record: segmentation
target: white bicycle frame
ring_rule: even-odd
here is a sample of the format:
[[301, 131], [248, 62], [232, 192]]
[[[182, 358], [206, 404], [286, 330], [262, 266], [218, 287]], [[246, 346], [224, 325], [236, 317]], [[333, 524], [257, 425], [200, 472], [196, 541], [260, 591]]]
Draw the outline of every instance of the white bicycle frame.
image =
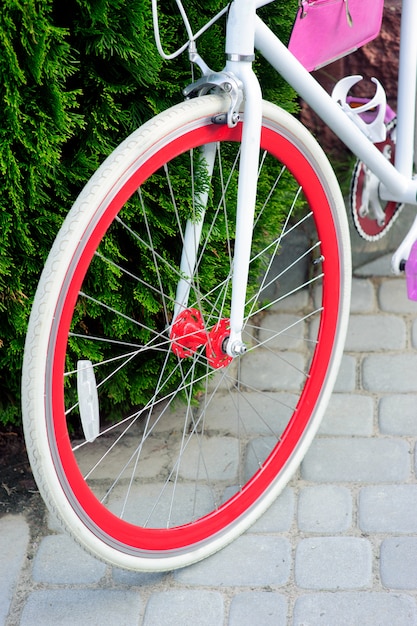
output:
[[[417, 39], [415, 35], [417, 24], [417, 3], [413, 0], [403, 0], [402, 6], [399, 73], [397, 107], [397, 129], [395, 166], [390, 163], [337, 104], [257, 16], [255, 20], [255, 47], [325, 122], [355, 155], [364, 162], [380, 181], [379, 194], [382, 199], [417, 205], [417, 180], [412, 178], [414, 153], [414, 137], [416, 110], [417, 50]], [[417, 218], [407, 235], [392, 258], [392, 268], [394, 273], [399, 273], [402, 261], [408, 259], [411, 247], [417, 239]], [[270, 3], [261, 2], [257, 5]]]
[[[397, 130], [395, 166], [390, 163], [342, 109], [338, 103], [327, 93], [256, 14], [256, 9], [276, 0], [233, 0], [229, 7], [226, 37], [226, 72], [233, 74], [242, 83], [245, 103], [238, 192], [234, 268], [232, 280], [232, 297], [230, 323], [230, 338], [226, 350], [231, 357], [244, 352], [245, 348], [241, 338], [255, 203], [262, 117], [262, 96], [259, 84], [252, 69], [255, 47], [358, 158], [376, 175], [380, 182], [379, 194], [382, 199], [417, 205], [417, 180], [413, 180], [414, 136], [417, 69], [417, 0], [403, 0], [402, 9], [397, 117]], [[394, 255], [392, 265], [394, 273], [400, 273], [400, 262], [407, 259], [412, 245], [417, 239], [417, 217], [408, 234]], [[188, 238], [193, 243], [186, 245], [181, 269], [191, 277], [197, 237], [194, 224]], [[182, 281], [182, 296], [177, 301], [183, 309], [188, 297], [189, 283]]]

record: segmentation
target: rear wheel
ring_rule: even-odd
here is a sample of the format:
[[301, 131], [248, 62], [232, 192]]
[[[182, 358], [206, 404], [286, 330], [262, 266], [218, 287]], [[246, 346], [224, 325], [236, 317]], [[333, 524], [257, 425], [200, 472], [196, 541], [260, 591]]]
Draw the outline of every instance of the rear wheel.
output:
[[[350, 256], [348, 230], [340, 191], [326, 157], [305, 129], [293, 117], [265, 102], [257, 202], [243, 336], [248, 352], [231, 360], [226, 354], [235, 226], [236, 170], [239, 159], [241, 124], [233, 129], [212, 122], [214, 116], [227, 110], [229, 100], [208, 95], [170, 109], [134, 133], [109, 157], [84, 189], [64, 223], [45, 266], [34, 303], [26, 344], [23, 383], [24, 426], [29, 455], [39, 487], [50, 508], [83, 546], [101, 558], [120, 567], [142, 570], [164, 570], [183, 566], [210, 555], [240, 534], [264, 512], [295, 471], [316, 431], [331, 392], [343, 350], [350, 296]], [[185, 275], [180, 266], [187, 222], [196, 241], [192, 275]], [[208, 172], [206, 153], [199, 150], [208, 144], [215, 157], [213, 172]], [[188, 293], [178, 300], [178, 284]]]

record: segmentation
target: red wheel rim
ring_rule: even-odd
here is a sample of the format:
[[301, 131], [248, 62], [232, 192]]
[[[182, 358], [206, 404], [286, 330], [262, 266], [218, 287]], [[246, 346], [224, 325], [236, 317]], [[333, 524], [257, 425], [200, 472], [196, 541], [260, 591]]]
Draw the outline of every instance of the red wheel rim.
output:
[[140, 528], [118, 518], [99, 502], [82, 477], [74, 456], [67, 430], [64, 407], [63, 378], [67, 339], [74, 307], [82, 281], [99, 242], [118, 211], [142, 182], [165, 162], [187, 150], [205, 143], [224, 140], [239, 141], [241, 128], [230, 129], [224, 126], [208, 125], [183, 135], [158, 152], [133, 174], [113, 199], [95, 224], [91, 226], [87, 244], [77, 254], [74, 271], [63, 288], [60, 299], [62, 306], [55, 316], [59, 321], [49, 347], [49, 360], [52, 364], [52, 387], [46, 390], [48, 409], [47, 414], [55, 417], [49, 427], [49, 437], [57, 451], [56, 465], [58, 474], [62, 477], [62, 486], [71, 505], [95, 534], [110, 545], [118, 544], [118, 549], [128, 553], [138, 550], [155, 553], [176, 550], [201, 542], [221, 532], [255, 504], [261, 495], [268, 490], [298, 444], [309, 421], [312, 410], [320, 397], [332, 355], [339, 315], [341, 267], [336, 233], [329, 205], [321, 184], [313, 168], [306, 161], [300, 166], [300, 152], [288, 140], [268, 128], [263, 128], [262, 147], [284, 162], [298, 180], [315, 214], [320, 213], [320, 221], [316, 223], [323, 250], [323, 312], [319, 333], [319, 341], [309, 370], [315, 374], [308, 379], [300, 397], [296, 410], [297, 418], [292, 417], [280, 441], [275, 447], [262, 467], [240, 491], [217, 510], [191, 523], [169, 529]]

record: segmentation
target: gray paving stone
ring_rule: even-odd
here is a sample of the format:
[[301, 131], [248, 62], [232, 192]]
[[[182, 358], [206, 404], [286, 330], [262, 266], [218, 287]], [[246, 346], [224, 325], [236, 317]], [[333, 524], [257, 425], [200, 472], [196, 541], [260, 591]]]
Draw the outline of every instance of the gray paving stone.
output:
[[358, 435], [367, 436], [373, 434], [374, 406], [374, 402], [373, 398], [367, 395], [335, 393], [330, 398], [329, 404], [319, 430], [320, 435]]
[[[162, 492], [162, 484], [158, 504], [155, 508], [155, 484], [148, 483], [142, 484], [138, 482], [131, 487], [129, 501], [124, 509], [127, 519], [134, 519], [140, 524], [146, 523], [148, 512], [153, 511], [148, 523], [157, 527], [164, 526], [169, 518], [173, 525], [185, 523], [195, 515], [195, 511], [208, 511], [213, 505], [213, 494], [210, 486], [204, 485], [196, 491], [193, 481], [177, 483], [171, 482]], [[126, 484], [122, 482], [116, 486], [109, 500], [112, 511], [120, 514], [124, 506]], [[225, 447], [219, 447], [219, 466], [225, 462]], [[210, 462], [214, 464], [216, 459], [215, 455], [216, 449], [211, 444], [210, 449], [211, 454], [209, 458]], [[228, 470], [237, 466], [234, 458]], [[232, 474], [232, 481], [236, 481], [238, 477]]]
[[303, 532], [322, 533], [340, 533], [351, 527], [352, 521], [352, 498], [351, 493], [347, 488], [334, 485], [317, 485], [302, 489], [299, 495], [297, 517], [299, 530]]
[[404, 393], [417, 391], [417, 354], [413, 353], [404, 353], [402, 354], [375, 354], [367, 356], [364, 360], [363, 365], [363, 384], [365, 389], [375, 392], [392, 393]]
[[362, 530], [369, 533], [417, 533], [417, 485], [382, 485], [365, 487], [360, 491], [359, 504], [359, 525]]
[[189, 585], [198, 585], [223, 587], [228, 586], [251, 586], [255, 587], [267, 585], [276, 586], [284, 585], [288, 581], [291, 565], [291, 546], [289, 541], [283, 537], [249, 534], [240, 537], [220, 552], [203, 561], [184, 569], [175, 571], [174, 575], [177, 582]]
[[392, 589], [411, 589], [415, 590], [417, 587], [417, 537], [389, 537], [382, 542], [380, 553], [380, 571], [382, 584], [386, 587]]
[[371, 352], [381, 350], [382, 346], [386, 350], [400, 350], [405, 348], [407, 336], [407, 328], [404, 320], [397, 316], [391, 315], [351, 315], [350, 317], [347, 336], [345, 346], [345, 351], [360, 352]]
[[272, 305], [271, 310], [275, 310], [281, 312], [293, 312], [298, 313], [302, 309], [306, 307], [308, 303], [309, 294], [308, 290], [299, 290], [291, 295], [280, 300], [276, 303]]
[[223, 626], [224, 616], [223, 599], [221, 594], [213, 591], [189, 590], [170, 590], [152, 594], [147, 604], [143, 624], [143, 626], [180, 626], [190, 624], [196, 624], [203, 626]]
[[414, 471], [417, 476], [417, 443], [415, 444], [414, 455]]
[[367, 592], [314, 593], [302, 596], [297, 599], [295, 604], [293, 626], [417, 626], [417, 609], [415, 599], [405, 594]]
[[[238, 460], [239, 456], [238, 451], [239, 441], [232, 437], [212, 437], [206, 439], [204, 443], [206, 471], [213, 480], [219, 479], [232, 480], [237, 478], [239, 469]], [[187, 443], [186, 456], [187, 462], [180, 463], [179, 474], [182, 478], [192, 480], [195, 478], [195, 470], [201, 457], [201, 443], [195, 436]]]
[[132, 591], [107, 589], [105, 590], [87, 589], [48, 589], [32, 592], [23, 610], [20, 626], [85, 626], [89, 625], [96, 626], [139, 626], [142, 610], [142, 602], [138, 593]]
[[379, 427], [382, 433], [391, 435], [410, 436], [417, 436], [417, 394], [396, 394], [390, 396], [382, 397], [379, 406]]
[[382, 276], [384, 277], [392, 275], [391, 263], [392, 253], [381, 257], [379, 256], [376, 258], [359, 267], [355, 268], [354, 272], [356, 276], [363, 278], [366, 277]]
[[408, 313], [415, 314], [417, 311], [417, 303], [409, 300], [407, 296], [406, 283], [405, 278], [397, 278], [385, 279], [380, 286], [378, 297], [380, 306], [383, 311], [398, 313]]
[[288, 313], [274, 312], [276, 313], [267, 313], [262, 320], [262, 326], [259, 332], [259, 339], [262, 343], [268, 341], [268, 345], [270, 349], [290, 350], [302, 350], [304, 346], [305, 323], [300, 316]]
[[25, 561], [27, 547], [29, 540], [29, 528], [27, 523], [23, 516], [8, 515], [0, 519], [0, 624], [4, 623], [9, 610], [15, 588], [17, 584], [20, 573]]
[[[242, 359], [242, 382], [252, 387], [273, 391], [298, 391], [299, 387], [303, 382], [304, 359], [301, 353], [287, 351], [285, 355], [285, 361], [277, 359], [274, 360], [274, 369], [271, 373], [271, 354], [266, 350], [259, 349], [253, 352], [250, 359]], [[294, 367], [288, 367], [289, 362]]]
[[245, 592], [237, 595], [233, 598], [230, 609], [228, 626], [252, 626], [256, 625], [263, 626], [284, 626], [287, 622], [287, 599], [282, 595], [272, 592]]
[[374, 287], [371, 281], [367, 279], [363, 279], [353, 278], [352, 282], [351, 303], [350, 309], [352, 313], [361, 313], [373, 311], [375, 308], [376, 296]]
[[321, 589], [325, 590], [350, 589], [357, 589], [366, 587], [370, 585], [372, 576], [372, 552], [371, 543], [365, 539], [353, 537], [318, 537], [304, 539], [297, 545], [295, 557], [295, 581], [298, 586], [305, 589]]
[[[357, 360], [354, 355], [344, 353], [342, 358], [334, 389], [337, 393], [349, 393], [355, 390], [357, 378]], [[317, 329], [315, 329], [311, 334], [312, 338], [316, 339]]]
[[277, 442], [276, 437], [260, 437], [249, 442], [247, 446], [244, 471], [244, 477], [245, 481], [249, 480], [255, 472], [256, 473], [261, 465], [268, 456]]
[[61, 534], [63, 533], [63, 529], [55, 514], [51, 513], [48, 509], [47, 512], [47, 528], [57, 534]]
[[[77, 451], [77, 462], [83, 474], [87, 474], [94, 467], [92, 475], [93, 480], [105, 482], [109, 477], [109, 472], [114, 471], [114, 467], [123, 467], [125, 462], [126, 448], [129, 447], [133, 452], [137, 443], [135, 438], [131, 434], [127, 433], [123, 446], [113, 446], [111, 453], [110, 458], [105, 457], [109, 451], [108, 442], [99, 437], [94, 444], [94, 453], [88, 446], [84, 446]], [[160, 447], [157, 439], [149, 443], [149, 449], [147, 445], [145, 454], [146, 462], [144, 465], [143, 473], [148, 477], [154, 476], [161, 472], [168, 462], [169, 456], [167, 450]], [[103, 459], [101, 463], [97, 463], [98, 459]]]
[[342, 358], [340, 367], [339, 371], [334, 387], [334, 391], [340, 393], [346, 392], [350, 392], [354, 391], [356, 387], [357, 373], [357, 362], [356, 358], [351, 355], [344, 354]]
[[307, 453], [301, 466], [302, 476], [307, 480], [318, 482], [365, 482], [374, 483], [404, 481], [410, 474], [410, 456], [408, 443], [402, 440], [391, 439], [361, 438], [344, 438], [316, 438]]
[[282, 432], [291, 416], [298, 400], [298, 395], [284, 392], [272, 392], [256, 397], [256, 412], [254, 407], [253, 392], [244, 392], [240, 395], [239, 408], [239, 419], [236, 418], [236, 405], [237, 399], [234, 394], [220, 395], [215, 395], [207, 408], [206, 421], [211, 430], [237, 436], [241, 435], [243, 429], [249, 435], [257, 434], [262, 435], [269, 435], [273, 432]]
[[112, 577], [115, 583], [120, 584], [127, 585], [130, 587], [146, 587], [158, 584], [168, 575], [163, 573], [141, 572], [130, 571], [117, 568], [113, 568], [112, 573]]
[[263, 533], [270, 533], [285, 532], [289, 531], [294, 519], [295, 505], [295, 499], [293, 489], [287, 487], [258, 521], [250, 528], [248, 532]]
[[36, 554], [33, 565], [33, 579], [37, 582], [59, 584], [82, 583], [93, 583], [97, 582], [104, 576], [106, 569], [106, 565], [100, 561], [91, 556], [75, 543], [69, 536], [63, 535], [50, 535], [42, 539], [40, 546]]

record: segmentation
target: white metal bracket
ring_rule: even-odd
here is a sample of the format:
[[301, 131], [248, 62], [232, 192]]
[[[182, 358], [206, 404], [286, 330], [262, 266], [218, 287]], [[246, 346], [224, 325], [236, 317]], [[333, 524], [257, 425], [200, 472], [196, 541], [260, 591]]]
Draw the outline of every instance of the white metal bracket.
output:
[[[363, 79], [359, 74], [342, 78], [335, 86], [332, 92], [332, 98], [340, 105], [342, 109], [349, 117], [373, 143], [385, 141], [386, 137], [386, 127], [384, 122], [386, 110], [386, 94], [380, 82], [375, 78], [371, 78], [372, 82], [376, 85], [376, 91], [373, 97], [366, 101], [362, 104], [353, 108], [349, 103], [348, 94], [352, 87]], [[366, 121], [366, 113], [372, 110], [376, 112], [370, 121]]]

